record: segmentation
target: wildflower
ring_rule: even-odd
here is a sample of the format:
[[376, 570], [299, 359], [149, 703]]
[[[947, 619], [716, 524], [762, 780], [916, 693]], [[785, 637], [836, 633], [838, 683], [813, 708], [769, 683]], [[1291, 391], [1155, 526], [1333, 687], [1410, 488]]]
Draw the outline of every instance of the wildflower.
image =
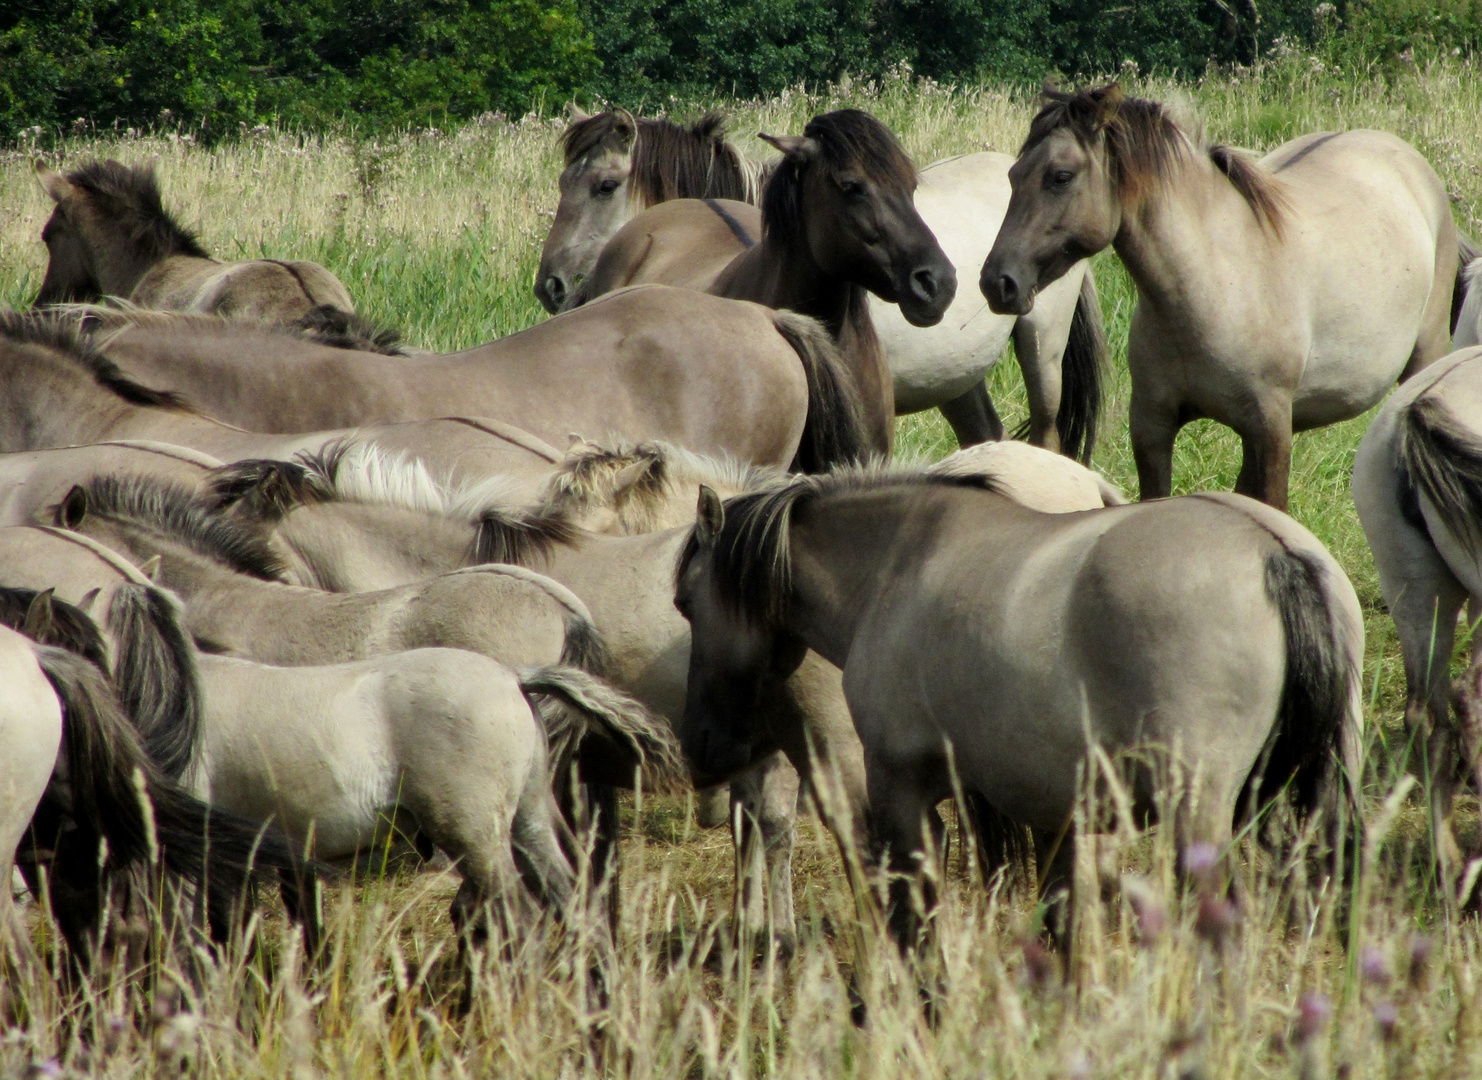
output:
[[1432, 939], [1422, 934], [1414, 934], [1410, 940], [1410, 955], [1408, 973], [1408, 982], [1411, 987], [1418, 990], [1423, 988], [1427, 980], [1430, 957], [1434, 947]]
[[1398, 1008], [1395, 1002], [1391, 1000], [1383, 1000], [1374, 1007], [1373, 1014], [1383, 1040], [1387, 1043], [1393, 1042], [1396, 1037], [1399, 1017]]
[[1199, 842], [1188, 845], [1183, 852], [1183, 865], [1185, 873], [1202, 888], [1210, 888], [1213, 884], [1214, 877], [1219, 861], [1219, 851], [1215, 845], [1207, 842]]
[[1360, 973], [1364, 982], [1380, 987], [1387, 985], [1391, 978], [1387, 960], [1382, 950], [1375, 946], [1369, 945], [1362, 950], [1360, 962]]

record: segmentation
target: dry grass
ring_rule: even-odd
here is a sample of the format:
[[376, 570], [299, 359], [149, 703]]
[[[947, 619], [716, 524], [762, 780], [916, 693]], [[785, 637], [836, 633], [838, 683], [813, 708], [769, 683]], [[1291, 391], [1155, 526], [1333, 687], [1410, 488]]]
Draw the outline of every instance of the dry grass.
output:
[[[1244, 843], [1236, 853], [1240, 922], [1218, 935], [1215, 898], [1175, 887], [1170, 841], [1154, 832], [1107, 856], [1140, 884], [1079, 912], [1077, 968], [1070, 987], [1045, 974], [1033, 941], [1037, 906], [1026, 890], [982, 889], [954, 861], [924, 977], [942, 988], [937, 1025], [925, 1024], [913, 976], [850, 898], [837, 855], [814, 818], [803, 822], [796, 862], [801, 947], [790, 965], [738, 963], [727, 929], [732, 864], [726, 835], [694, 832], [681, 801], [661, 799], [630, 807], [618, 955], [608, 1010], [585, 1005], [578, 964], [545, 932], [523, 938], [516, 956], [492, 960], [472, 1015], [457, 1020], [448, 1009], [458, 984], [444, 912], [452, 887], [446, 874], [426, 873], [367, 883], [336, 896], [328, 967], [309, 978], [280, 919], [268, 917], [252, 959], [227, 958], [201, 986], [144, 993], [137, 1008], [101, 974], [82, 1003], [62, 995], [48, 969], [16, 958], [4, 987], [0, 1069], [20, 1076], [32, 1065], [94, 1075], [148, 1075], [185, 1068], [204, 1076], [710, 1076], [1319, 1077], [1342, 1065], [1354, 1076], [1474, 1076], [1482, 1070], [1477, 926], [1443, 918], [1430, 877], [1423, 799], [1398, 787], [1399, 656], [1348, 492], [1348, 473], [1364, 418], [1297, 439], [1292, 509], [1344, 562], [1366, 606], [1375, 740], [1363, 811], [1370, 828], [1363, 874], [1342, 896], [1310, 886], [1301, 857], [1278, 863]], [[157, 162], [168, 199], [218, 255], [317, 258], [346, 280], [365, 312], [430, 348], [457, 348], [522, 328], [542, 317], [529, 288], [554, 195], [556, 121], [535, 119], [372, 143], [267, 133], [209, 151], [172, 138], [72, 142], [66, 160], [102, 155]], [[1429, 155], [1453, 193], [1460, 225], [1473, 233], [1482, 199], [1482, 76], [1460, 64], [1392, 76], [1324, 71], [1300, 57], [1264, 71], [1184, 88], [1140, 83], [1149, 96], [1183, 95], [1219, 139], [1264, 149], [1302, 131], [1371, 125], [1399, 132]], [[962, 92], [893, 83], [735, 105], [734, 131], [795, 131], [809, 114], [840, 102], [879, 113], [921, 161], [985, 147], [1015, 148], [1034, 105], [991, 88]], [[39, 282], [45, 254], [37, 236], [47, 211], [23, 151], [0, 162], [0, 303], [27, 304]], [[1133, 292], [1113, 257], [1097, 262], [1117, 365], [1097, 464], [1132, 490], [1123, 353]], [[1201, 422], [1179, 441], [1178, 490], [1233, 486], [1239, 449], [1229, 432]], [[903, 419], [902, 445], [941, 454], [951, 441], [938, 418]], [[991, 381], [1010, 423], [1025, 412], [1016, 372], [1001, 364]], [[860, 1031], [850, 1020], [851, 980], [870, 1006], [870, 1024]], [[45, 939], [39, 912], [29, 911], [32, 939]], [[1433, 950], [1417, 964], [1415, 939]]]

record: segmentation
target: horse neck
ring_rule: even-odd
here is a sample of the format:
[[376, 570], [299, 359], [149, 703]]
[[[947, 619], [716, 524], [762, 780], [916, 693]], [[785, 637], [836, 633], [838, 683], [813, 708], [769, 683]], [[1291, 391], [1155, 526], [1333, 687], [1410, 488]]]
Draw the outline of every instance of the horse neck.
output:
[[873, 608], [883, 589], [896, 578], [899, 559], [920, 557], [915, 544], [905, 545], [907, 555], [893, 539], [900, 529], [902, 512], [891, 492], [869, 491], [825, 497], [795, 516], [790, 531], [790, 555], [792, 563], [791, 611], [785, 628], [803, 639], [812, 649], [842, 669], [862, 621]]
[[468, 521], [403, 508], [351, 503], [329, 503], [297, 507], [284, 518], [274, 533], [275, 542], [287, 550], [299, 573], [298, 583], [335, 591], [365, 591], [407, 584], [471, 564], [473, 529]]
[[1263, 229], [1246, 201], [1203, 152], [1191, 151], [1167, 184], [1147, 195], [1138, 205], [1125, 208], [1113, 246], [1137, 285], [1140, 294], [1158, 308], [1181, 308], [1184, 304], [1227, 293], [1232, 281], [1247, 281], [1271, 252], [1271, 238]]
[[87, 373], [63, 360], [45, 365], [26, 365], [12, 361], [0, 377], [0, 414], [7, 430], [0, 431], [0, 448], [9, 452], [97, 442], [116, 433], [140, 408], [99, 387]]

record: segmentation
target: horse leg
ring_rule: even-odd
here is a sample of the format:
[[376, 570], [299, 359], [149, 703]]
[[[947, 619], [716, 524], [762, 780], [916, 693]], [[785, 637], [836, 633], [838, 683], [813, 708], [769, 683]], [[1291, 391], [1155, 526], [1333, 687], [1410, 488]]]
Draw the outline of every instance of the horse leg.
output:
[[1172, 490], [1172, 464], [1174, 445], [1181, 422], [1177, 403], [1139, 392], [1135, 386], [1129, 412], [1130, 434], [1139, 483], [1139, 498], [1143, 500], [1168, 497]]
[[1056, 424], [1062, 396], [1061, 360], [1064, 349], [1064, 341], [1059, 351], [1042, 347], [1042, 336], [1029, 315], [1017, 319], [1012, 331], [1016, 355], [1024, 380], [1030, 416], [1028, 438], [1032, 444], [1057, 452], [1061, 450], [1058, 430]]
[[1242, 419], [1235, 428], [1243, 444], [1242, 467], [1235, 487], [1236, 492], [1262, 501], [1282, 511], [1287, 509], [1292, 433], [1290, 396], [1282, 395], [1259, 403], [1251, 415]]
[[735, 777], [730, 784], [738, 885], [738, 924], [745, 938], [755, 941], [767, 934], [783, 959], [792, 956], [797, 945], [792, 885], [792, 854], [795, 841], [800, 782], [798, 773], [779, 751]]
[[936, 900], [935, 888], [927, 875], [923, 874], [925, 858], [924, 830], [928, 814], [934, 810], [935, 802], [925, 791], [902, 780], [911, 773], [906, 770], [882, 770], [869, 761], [869, 790], [873, 793], [890, 793], [888, 797], [872, 797], [869, 810], [872, 839], [870, 864], [872, 869], [883, 869], [887, 874], [886, 917], [889, 932], [906, 956], [917, 955], [922, 947], [923, 920], [934, 911]]
[[318, 957], [323, 937], [322, 910], [322, 890], [317, 873], [312, 868], [304, 868], [300, 873], [286, 869], [280, 870], [280, 892], [288, 917], [303, 927], [306, 951], [311, 961]]
[[1004, 439], [1004, 426], [994, 407], [987, 389], [986, 380], [979, 380], [970, 390], [956, 398], [941, 404], [939, 410], [952, 428], [960, 447], [965, 447], [989, 441], [998, 441]]

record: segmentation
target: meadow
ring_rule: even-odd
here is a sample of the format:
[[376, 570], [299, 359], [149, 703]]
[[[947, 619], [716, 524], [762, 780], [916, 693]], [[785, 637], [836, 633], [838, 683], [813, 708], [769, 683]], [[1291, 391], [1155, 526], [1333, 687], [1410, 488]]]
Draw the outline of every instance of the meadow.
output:
[[[1036, 939], [1037, 898], [1022, 880], [978, 884], [967, 845], [952, 844], [942, 871], [944, 898], [925, 972], [910, 972], [846, 885], [839, 855], [815, 817], [803, 821], [795, 863], [801, 944], [791, 961], [761, 957], [732, 935], [730, 837], [697, 829], [687, 799], [639, 794], [627, 801], [618, 957], [607, 1008], [586, 1003], [566, 935], [554, 930], [489, 961], [471, 1014], [454, 1016], [453, 942], [444, 917], [453, 878], [440, 871], [389, 873], [340, 888], [331, 899], [330, 957], [313, 973], [273, 904], [257, 928], [258, 945], [223, 958], [199, 986], [166, 969], [135, 1008], [113, 973], [98, 973], [80, 1001], [59, 993], [42, 913], [29, 910], [30, 936], [12, 944], [0, 997], [0, 1069], [8, 1075], [390, 1076], [853, 1077], [1464, 1077], [1482, 1074], [1482, 939], [1474, 920], [1448, 917], [1431, 873], [1424, 786], [1407, 776], [1399, 652], [1348, 488], [1352, 457], [1367, 416], [1296, 438], [1290, 511], [1329, 546], [1350, 574], [1366, 612], [1370, 748], [1359, 871], [1351, 883], [1315, 888], [1301, 850], [1273, 858], [1248, 836], [1237, 842], [1237, 910], [1213, 893], [1176, 885], [1171, 840], [1122, 825], [1110, 854], [1124, 887], [1077, 908], [1075, 963], [1066, 982]], [[371, 139], [258, 129], [209, 150], [177, 134], [72, 139], [47, 157], [64, 165], [98, 155], [156, 164], [167, 201], [217, 256], [319, 259], [348, 284], [362, 312], [426, 349], [456, 349], [521, 329], [544, 317], [530, 286], [555, 199], [561, 117], [533, 116]], [[1122, 72], [1129, 91], [1179, 103], [1221, 141], [1262, 151], [1303, 132], [1373, 126], [1399, 133], [1429, 158], [1450, 190], [1459, 227], [1477, 236], [1482, 204], [1482, 73], [1465, 61], [1344, 71], [1298, 55], [1177, 85]], [[755, 132], [796, 133], [811, 114], [844, 105], [866, 108], [890, 124], [919, 163], [984, 148], [1013, 152], [1027, 129], [1034, 98], [995, 87], [951, 88], [904, 77], [754, 101], [670, 104], [676, 117], [724, 107], [743, 150], [762, 156]], [[21, 147], [0, 155], [0, 305], [28, 306], [45, 268], [39, 233], [50, 207], [31, 174], [35, 154]], [[1136, 495], [1127, 428], [1126, 330], [1136, 295], [1112, 253], [1094, 264], [1114, 358], [1095, 466]], [[1175, 492], [1232, 488], [1240, 457], [1231, 432], [1203, 420], [1183, 430], [1175, 461]], [[938, 415], [900, 418], [898, 454], [940, 457], [955, 445]], [[1010, 356], [991, 374], [992, 395], [1010, 426], [1025, 416], [1020, 378]], [[936, 1024], [923, 1020], [918, 974], [942, 987]], [[867, 1027], [851, 1022], [851, 993], [869, 1006]], [[1475, 799], [1467, 799], [1464, 836], [1475, 840]], [[974, 288], [977, 269], [961, 270], [961, 287]], [[1097, 867], [1081, 867], [1094, 893]]]

